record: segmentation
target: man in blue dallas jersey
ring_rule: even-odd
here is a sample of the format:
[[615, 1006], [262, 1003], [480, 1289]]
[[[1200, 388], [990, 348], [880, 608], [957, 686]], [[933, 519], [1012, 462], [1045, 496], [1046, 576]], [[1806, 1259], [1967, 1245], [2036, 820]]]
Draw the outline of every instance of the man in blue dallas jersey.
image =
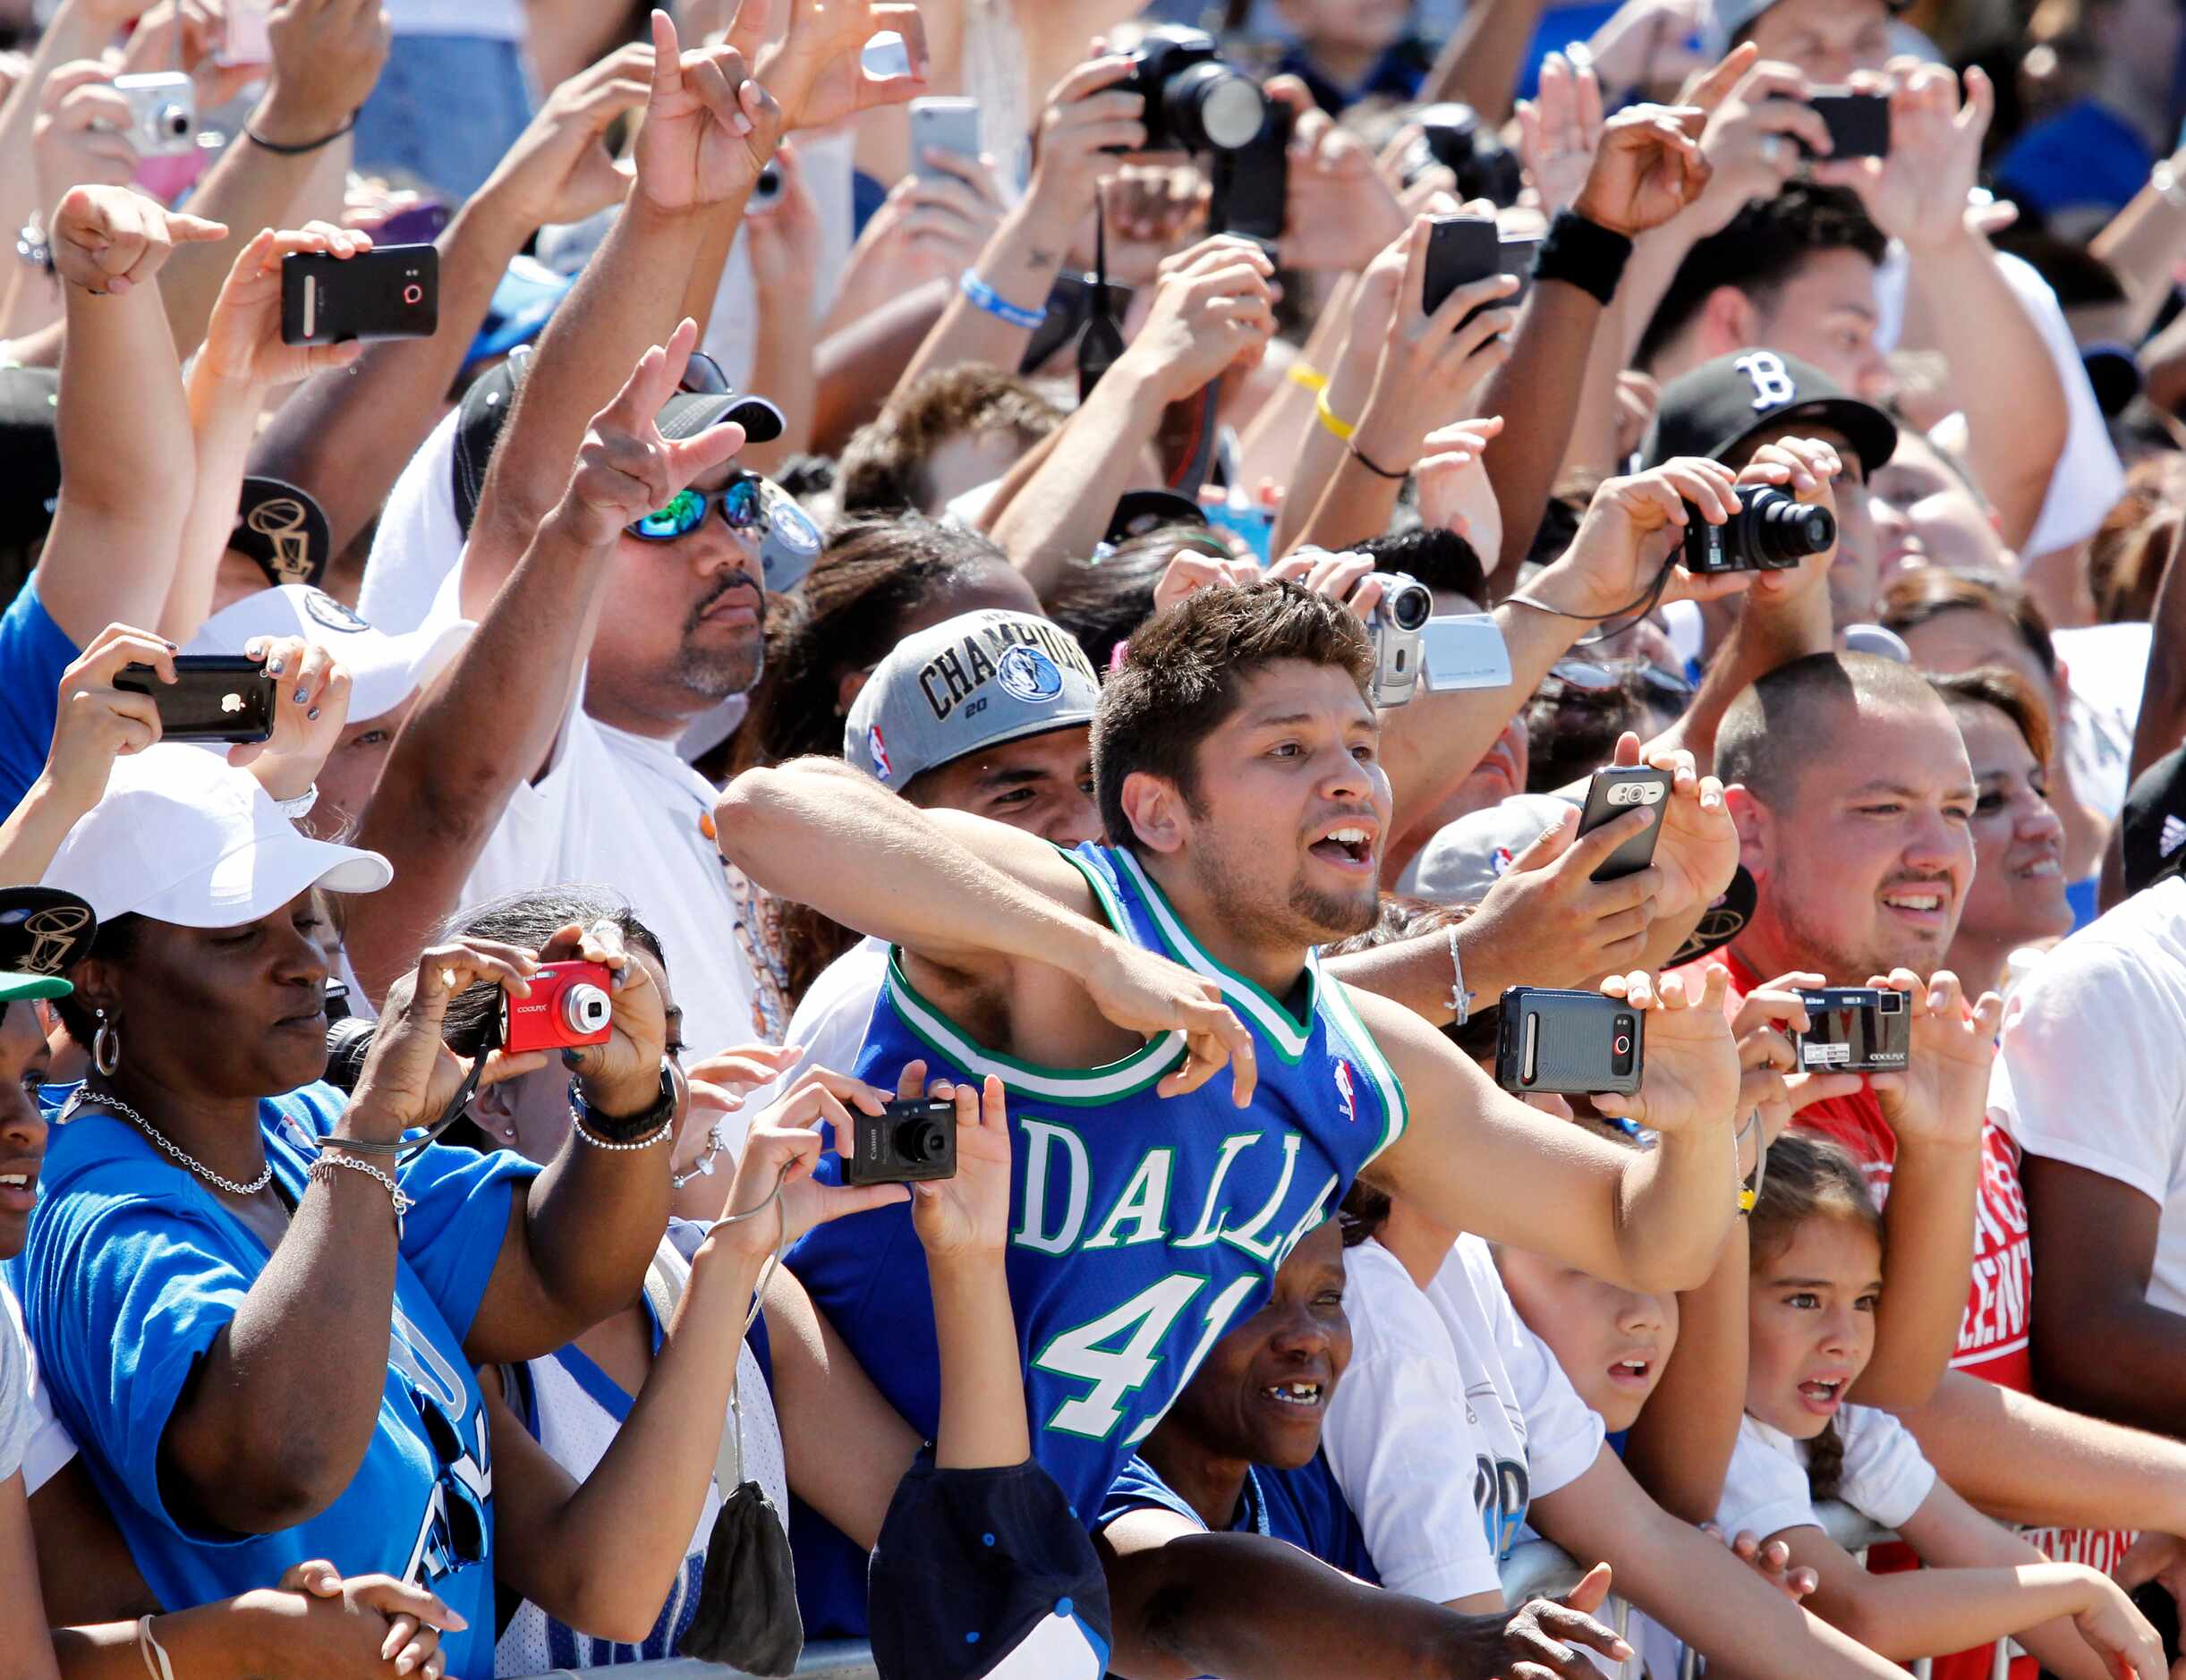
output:
[[[1650, 1289], [1692, 1287], [1707, 1273], [1732, 1212], [1737, 1059], [1719, 1000], [1629, 978], [1629, 1001], [1648, 1014], [1645, 1087], [1601, 1105], [1660, 1131], [1661, 1147], [1638, 1156], [1547, 1120], [1494, 1085], [1416, 1014], [1326, 977], [1313, 950], [1371, 921], [1391, 799], [1366, 687], [1374, 660], [1362, 624], [1339, 605], [1285, 583], [1198, 592], [1138, 631], [1102, 694], [1093, 732], [1097, 788], [1106, 830], [1126, 844], [1066, 853], [1008, 827], [953, 811], [921, 811], [839, 761], [808, 760], [740, 776], [724, 793], [716, 820], [730, 859], [766, 888], [895, 944], [889, 980], [868, 1031], [861, 1073], [923, 1056], [936, 1076], [1005, 1079], [1016, 1128], [1010, 1284], [1025, 1357], [1035, 1454], [1084, 1519], [1224, 1329], [1257, 1309], [1281, 1260], [1360, 1174], [1437, 1209], [1451, 1224]], [[939, 1404], [931, 1303], [908, 1218], [897, 1208], [843, 1220], [793, 1249], [790, 1263], [891, 1403], [930, 1436]], [[797, 1514], [801, 1596], [814, 1633], [862, 1623], [863, 1556], [809, 1544], [819, 1520]], [[1036, 661], [1039, 649], [1015, 646], [996, 657]], [[1229, 1065], [1229, 1102], [1212, 1080]]]

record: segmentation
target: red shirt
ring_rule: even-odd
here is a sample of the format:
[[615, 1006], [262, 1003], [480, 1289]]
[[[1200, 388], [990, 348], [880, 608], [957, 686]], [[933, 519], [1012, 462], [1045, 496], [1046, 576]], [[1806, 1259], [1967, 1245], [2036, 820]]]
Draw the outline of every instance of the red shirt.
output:
[[[2018, 1146], [1990, 1116], [1984, 1116], [1981, 1180], [1977, 1195], [1975, 1241], [1969, 1295], [1951, 1366], [2024, 1394], [2034, 1392], [2029, 1345], [2031, 1302], [2031, 1250], [2026, 1202], [2020, 1178]], [[1796, 1123], [1832, 1138], [1862, 1163], [1878, 1206], [1887, 1202], [1896, 1155], [1895, 1139], [1871, 1087], [1864, 1082], [1859, 1092], [1816, 1103], [1799, 1111]], [[2057, 1561], [2082, 1562], [2107, 1573], [2122, 1559], [2132, 1538], [2130, 1533], [2051, 1530], [2028, 1532], [2027, 1539]], [[1688, 972], [1710, 964], [1724, 968], [1729, 980], [1728, 1007], [1733, 1014], [1763, 980], [1728, 949], [1688, 964]], [[1989, 1649], [1936, 1659], [1932, 1680], [1986, 1680], [1991, 1671]], [[1876, 1548], [1874, 1562], [1886, 1569], [1894, 1561], [1884, 1554], [1901, 1554], [1897, 1567], [1911, 1566], [1908, 1548]], [[2013, 1680], [2030, 1680], [2037, 1669], [2031, 1659], [2020, 1658], [2012, 1665]]]

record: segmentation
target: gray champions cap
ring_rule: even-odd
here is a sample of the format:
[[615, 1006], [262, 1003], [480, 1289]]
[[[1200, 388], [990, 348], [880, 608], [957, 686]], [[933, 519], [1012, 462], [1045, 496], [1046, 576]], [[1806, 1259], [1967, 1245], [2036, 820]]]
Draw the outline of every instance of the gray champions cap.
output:
[[958, 616], [904, 640], [875, 669], [852, 706], [845, 729], [845, 757], [850, 763], [897, 791], [922, 773], [995, 743], [1092, 723], [1100, 691], [1099, 679], [1079, 645], [1056, 624], [1033, 615], [991, 608]]

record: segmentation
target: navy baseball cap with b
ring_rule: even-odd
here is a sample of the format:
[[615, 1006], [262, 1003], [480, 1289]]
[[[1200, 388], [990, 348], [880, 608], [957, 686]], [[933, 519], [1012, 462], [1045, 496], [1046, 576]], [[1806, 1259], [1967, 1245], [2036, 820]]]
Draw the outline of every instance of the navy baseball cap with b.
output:
[[1870, 478], [1890, 460], [1897, 445], [1897, 426], [1883, 410], [1849, 395], [1823, 372], [1799, 359], [1758, 348], [1717, 358], [1671, 380], [1663, 390], [1656, 416], [1640, 449], [1642, 467], [1650, 469], [1680, 456], [1727, 460], [1756, 433], [1816, 425], [1835, 431], [1849, 442]]
[[1100, 692], [1099, 678], [1076, 641], [1051, 621], [1033, 615], [996, 608], [960, 615], [904, 640], [876, 667], [852, 705], [845, 730], [845, 757], [849, 762], [898, 792], [918, 775], [991, 745], [1070, 727], [1090, 727]]

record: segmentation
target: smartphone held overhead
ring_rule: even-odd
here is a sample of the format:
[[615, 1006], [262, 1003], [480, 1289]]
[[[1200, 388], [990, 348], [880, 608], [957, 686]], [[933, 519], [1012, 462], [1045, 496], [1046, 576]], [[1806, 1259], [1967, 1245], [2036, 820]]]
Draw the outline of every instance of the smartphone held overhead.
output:
[[282, 339], [288, 345], [430, 337], [438, 327], [438, 249], [430, 244], [385, 246], [345, 259], [312, 251], [290, 254], [282, 259]]
[[275, 720], [276, 684], [260, 662], [241, 656], [183, 655], [174, 659], [177, 681], [166, 683], [153, 666], [143, 664], [126, 665], [114, 678], [116, 690], [149, 695], [159, 716], [162, 740], [240, 744], [263, 742], [271, 737]]

